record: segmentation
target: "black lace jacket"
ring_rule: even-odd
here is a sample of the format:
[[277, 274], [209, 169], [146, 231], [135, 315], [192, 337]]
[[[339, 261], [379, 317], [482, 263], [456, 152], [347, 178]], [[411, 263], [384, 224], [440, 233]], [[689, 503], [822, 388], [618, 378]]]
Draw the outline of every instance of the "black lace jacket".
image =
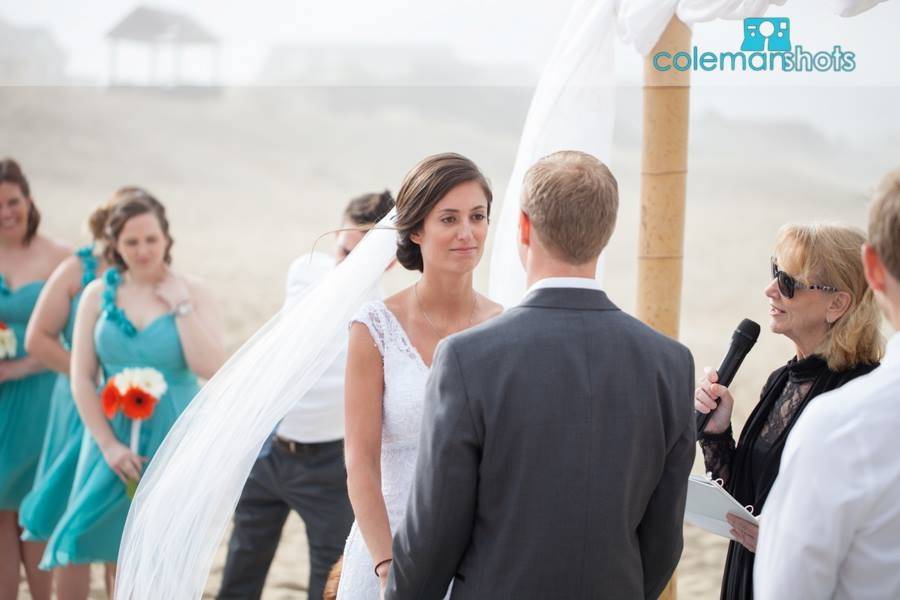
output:
[[[877, 365], [858, 365], [846, 371], [836, 372], [829, 370], [824, 359], [815, 355], [799, 360], [795, 358], [771, 374], [763, 388], [759, 402], [749, 417], [736, 444], [731, 427], [721, 435], [702, 434], [700, 438], [706, 469], [716, 479], [721, 479], [725, 488], [743, 505], [753, 507], [754, 514], [760, 514], [772, 485], [777, 477], [784, 444], [796, 420], [810, 401], [820, 394], [837, 388], [849, 381], [873, 370]], [[732, 542], [729, 547], [721, 595], [723, 599], [752, 599], [753, 554], [740, 545]]]

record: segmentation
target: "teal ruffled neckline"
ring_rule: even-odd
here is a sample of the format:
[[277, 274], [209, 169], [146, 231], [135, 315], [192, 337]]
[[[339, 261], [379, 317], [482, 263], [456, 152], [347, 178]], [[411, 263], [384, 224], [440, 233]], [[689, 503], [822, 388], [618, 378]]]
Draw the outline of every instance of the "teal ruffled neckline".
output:
[[97, 276], [98, 258], [94, 255], [92, 246], [85, 246], [76, 251], [76, 256], [80, 259], [82, 266], [82, 289], [94, 280]]
[[0, 273], [0, 296], [7, 296], [11, 295], [11, 291], [6, 282], [4, 275]]
[[137, 330], [128, 318], [122, 309], [116, 305], [116, 293], [122, 279], [121, 273], [115, 267], [105, 271], [104, 278], [105, 287], [102, 298], [102, 308], [105, 315], [108, 320], [114, 323], [129, 337], [133, 337], [137, 335]]

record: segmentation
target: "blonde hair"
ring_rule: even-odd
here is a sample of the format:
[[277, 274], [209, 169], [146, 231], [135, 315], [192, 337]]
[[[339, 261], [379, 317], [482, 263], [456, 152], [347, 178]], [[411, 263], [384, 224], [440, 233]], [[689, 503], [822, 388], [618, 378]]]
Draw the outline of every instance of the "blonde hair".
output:
[[521, 209], [530, 219], [549, 251], [565, 262], [577, 265], [583, 264], [597, 257], [609, 241], [615, 227], [618, 205], [617, 181], [606, 165], [591, 155], [576, 151], [560, 151], [543, 158], [532, 166], [525, 175], [522, 194]]
[[816, 352], [824, 357], [832, 371], [841, 372], [860, 364], [876, 364], [883, 356], [883, 341], [879, 330], [880, 314], [872, 292], [866, 281], [860, 256], [860, 249], [865, 240], [864, 234], [856, 228], [834, 224], [817, 223], [809, 225], [786, 225], [780, 229], [775, 248], [780, 267], [803, 283], [831, 286], [851, 295], [851, 303], [848, 309], [830, 328]]
[[871, 206], [868, 226], [869, 242], [890, 274], [896, 279], [900, 281], [900, 167], [884, 177], [877, 190]]

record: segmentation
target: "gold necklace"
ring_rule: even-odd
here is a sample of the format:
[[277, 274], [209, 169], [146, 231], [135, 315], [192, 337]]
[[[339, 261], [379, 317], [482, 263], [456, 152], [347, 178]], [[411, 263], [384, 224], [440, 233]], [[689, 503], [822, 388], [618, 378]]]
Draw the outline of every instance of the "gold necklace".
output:
[[[439, 339], [443, 339], [446, 335], [441, 335], [434, 323], [425, 310], [422, 304], [417, 291], [418, 281], [414, 285], [414, 294], [419, 308], [426, 320], [432, 330]], [[477, 293], [473, 292], [473, 299], [472, 308], [468, 323], [470, 327], [473, 323], [474, 316], [477, 305]]]

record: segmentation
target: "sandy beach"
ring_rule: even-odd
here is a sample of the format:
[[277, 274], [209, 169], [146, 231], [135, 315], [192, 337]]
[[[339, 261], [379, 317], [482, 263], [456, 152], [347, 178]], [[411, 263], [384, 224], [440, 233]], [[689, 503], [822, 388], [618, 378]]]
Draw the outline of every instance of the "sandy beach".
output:
[[[230, 88], [217, 93], [23, 87], [5, 89], [0, 98], [1, 153], [18, 159], [29, 176], [34, 198], [44, 215], [43, 231], [74, 245], [86, 242], [84, 221], [91, 208], [124, 184], [146, 186], [168, 207], [174, 240], [174, 268], [200, 276], [212, 287], [220, 304], [229, 349], [234, 350], [277, 311], [283, 299], [285, 271], [293, 258], [310, 250], [317, 237], [336, 226], [345, 200], [364, 191], [396, 190], [405, 171], [426, 154], [450, 149], [472, 157], [493, 181], [497, 212], [513, 162], [531, 90], [515, 88], [423, 88], [380, 91], [364, 88]], [[777, 229], [784, 223], [829, 220], [863, 226], [868, 192], [896, 158], [896, 147], [851, 147], [799, 122], [734, 122], [709, 114], [692, 116], [681, 340], [693, 351], [698, 369], [719, 363], [735, 326], [746, 316], [765, 325], [768, 304], [761, 291], [768, 282], [769, 258]], [[606, 256], [606, 287], [612, 300], [629, 312], [635, 303], [640, 157], [640, 89], [622, 90], [612, 168], [620, 183], [621, 205], [619, 223]], [[684, 553], [678, 571], [679, 598], [717, 599], [727, 541], [686, 525]], [[262, 597], [267, 600], [306, 598], [307, 550], [302, 523], [291, 515]], [[749, 413], [768, 374], [793, 356], [791, 344], [764, 329], [762, 336], [734, 382], [737, 431]], [[204, 597], [215, 596], [224, 563], [224, 545], [210, 574]], [[398, 290], [415, 279], [396, 268], [385, 277], [385, 289]], [[477, 271], [477, 286], [487, 292], [487, 257]], [[104, 598], [100, 568], [96, 570], [91, 598]], [[317, 249], [331, 250], [329, 237]], [[694, 471], [703, 471], [699, 451]], [[23, 583], [19, 598], [30, 598]], [[465, 98], [466, 109], [452, 108]]]

